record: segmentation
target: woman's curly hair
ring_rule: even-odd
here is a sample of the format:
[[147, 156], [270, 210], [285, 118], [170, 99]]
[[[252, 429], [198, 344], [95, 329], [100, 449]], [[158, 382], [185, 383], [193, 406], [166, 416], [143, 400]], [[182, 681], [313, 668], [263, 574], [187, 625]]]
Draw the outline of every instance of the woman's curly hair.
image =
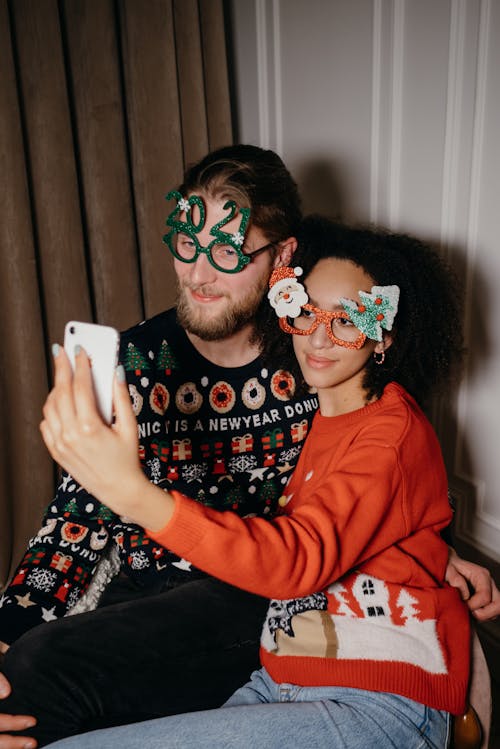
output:
[[[303, 220], [298, 236], [299, 245], [292, 262], [304, 269], [302, 278], [307, 286], [307, 276], [321, 259], [336, 258], [350, 260], [365, 271], [373, 280], [375, 285], [399, 285], [400, 291], [398, 310], [391, 333], [392, 345], [386, 349], [384, 362], [378, 366], [372, 357], [367, 363], [364, 384], [368, 398], [381, 395], [386, 384], [392, 381], [399, 382], [420, 404], [425, 404], [429, 396], [447, 386], [458, 375], [463, 356], [462, 318], [462, 292], [457, 277], [447, 262], [431, 247], [411, 236], [394, 233], [381, 228], [346, 226], [318, 216], [309, 216]], [[297, 375], [297, 367], [292, 358], [291, 336], [285, 336], [275, 323], [266, 335], [264, 350], [270, 354], [286, 356], [292, 371]]]

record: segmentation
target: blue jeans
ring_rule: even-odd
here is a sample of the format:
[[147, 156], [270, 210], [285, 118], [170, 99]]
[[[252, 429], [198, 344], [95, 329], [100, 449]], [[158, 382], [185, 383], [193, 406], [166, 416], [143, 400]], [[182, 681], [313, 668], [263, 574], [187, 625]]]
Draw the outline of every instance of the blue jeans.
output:
[[304, 749], [402, 749], [444, 749], [448, 744], [450, 717], [448, 713], [435, 710], [397, 695], [337, 687], [300, 687], [288, 684], [276, 684], [264, 670], [253, 672], [250, 682], [241, 688], [219, 709], [174, 716], [75, 736], [50, 745], [51, 749], [175, 749]]

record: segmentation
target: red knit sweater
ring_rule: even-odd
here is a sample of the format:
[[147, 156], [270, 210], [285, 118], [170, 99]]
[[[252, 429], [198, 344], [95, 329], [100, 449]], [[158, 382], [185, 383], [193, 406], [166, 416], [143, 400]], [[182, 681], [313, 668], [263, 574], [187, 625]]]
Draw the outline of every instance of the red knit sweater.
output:
[[272, 599], [262, 634], [261, 661], [275, 681], [306, 685], [334, 685], [397, 693], [431, 707], [459, 714], [464, 711], [469, 665], [469, 621], [467, 609], [457, 591], [443, 582], [448, 550], [439, 533], [451, 520], [446, 475], [439, 444], [431, 426], [414, 400], [398, 384], [388, 385], [381, 399], [359, 410], [333, 418], [317, 414], [294, 473], [282, 499], [284, 515], [271, 521], [260, 518], [242, 518], [230, 512], [216, 512], [177, 493], [174, 515], [165, 528], [150, 536], [207, 572], [231, 584]]

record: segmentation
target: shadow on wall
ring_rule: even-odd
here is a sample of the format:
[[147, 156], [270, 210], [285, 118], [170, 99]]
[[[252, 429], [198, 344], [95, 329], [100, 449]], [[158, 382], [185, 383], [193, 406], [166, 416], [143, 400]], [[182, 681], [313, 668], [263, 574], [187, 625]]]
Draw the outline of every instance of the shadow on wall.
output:
[[[492, 336], [491, 301], [492, 292], [491, 283], [478, 267], [467, 263], [466, 252], [460, 247], [451, 247], [449, 251], [451, 261], [468, 296], [464, 299], [463, 320], [466, 342], [462, 377], [460, 382], [465, 394], [476, 400], [482, 381], [487, 380], [491, 377], [489, 373], [495, 354], [495, 343]], [[468, 431], [468, 424], [460, 414], [453, 413], [448, 430], [452, 429], [453, 450], [448, 459], [450, 482], [457, 499], [456, 534], [468, 543], [474, 544], [473, 539], [477, 537], [475, 525], [481, 508], [478, 505], [478, 491], [482, 482], [475, 479], [481, 475], [475, 463], [475, 457], [482, 446], [474, 443], [474, 433]], [[452, 396], [444, 406], [449, 413], [455, 400]]]
[[[472, 482], [456, 475], [457, 470], [464, 476], [475, 477], [474, 452], [464, 425], [459, 424], [457, 417], [458, 386], [474, 389], [478, 387], [479, 377], [484, 377], [494, 354], [494, 348], [491, 332], [491, 321], [488, 317], [489, 301], [491, 295], [490, 284], [477, 268], [467, 264], [467, 253], [461, 245], [455, 245], [444, 248], [441, 240], [411, 231], [410, 233], [434, 246], [441, 254], [445, 252], [448, 260], [454, 269], [464, 290], [467, 286], [468, 296], [463, 305], [463, 323], [467, 325], [467, 335], [468, 343], [461, 377], [457, 376], [457, 382], [443, 395], [435, 400], [429, 414], [436, 428], [441, 442], [453, 492], [460, 506], [458, 514], [463, 530], [474, 536], [473, 522], [476, 515], [476, 491]], [[293, 171], [302, 197], [304, 214], [318, 213], [338, 221], [367, 223], [367, 217], [354, 215], [353, 202], [349, 198], [349, 184], [348, 173], [343, 167], [341, 160], [334, 160], [318, 155], [298, 163]], [[398, 231], [405, 232], [405, 227], [399, 227]], [[463, 380], [466, 372], [467, 383]]]
[[338, 164], [319, 157], [302, 164], [294, 170], [303, 203], [303, 211], [305, 215], [312, 213], [318, 213], [335, 220], [341, 220], [346, 218], [348, 214], [346, 210], [347, 205], [345, 183], [341, 176], [341, 169]]

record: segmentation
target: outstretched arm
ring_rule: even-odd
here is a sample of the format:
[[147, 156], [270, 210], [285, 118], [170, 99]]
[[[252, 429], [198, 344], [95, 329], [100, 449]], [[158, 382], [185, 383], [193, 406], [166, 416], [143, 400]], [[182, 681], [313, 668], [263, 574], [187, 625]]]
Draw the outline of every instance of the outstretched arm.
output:
[[[157, 541], [215, 577], [265, 597], [287, 598], [301, 596], [322, 589], [357, 564], [373, 556], [407, 535], [408, 523], [398, 501], [393, 502], [397, 453], [384, 444], [377, 449], [371, 437], [360, 440], [331, 479], [317, 481], [313, 492], [301, 497], [296, 491], [294, 511], [272, 520], [256, 517], [243, 519], [231, 512], [220, 513], [174, 492], [168, 492], [148, 481], [139, 465], [137, 426], [123, 374], [115, 380], [114, 397], [116, 420], [112, 428], [103, 423], [96, 409], [88, 359], [82, 351], [77, 355], [74, 378], [64, 351], [58, 350], [55, 361], [55, 385], [46, 402], [41, 430], [46, 444], [54, 459], [94, 496], [116, 512], [143, 526]], [[448, 504], [444, 501], [431, 508], [435, 524], [444, 524], [449, 518]], [[375, 448], [377, 453], [373, 472], [355, 470]], [[446, 547], [439, 541], [434, 563], [442, 572], [447, 556]], [[352, 527], [358, 527], [354, 543], [342, 544], [340, 538], [348, 538]], [[335, 502], [332, 498], [331, 481], [335, 482]]]
[[480, 621], [484, 621], [494, 619], [500, 615], [500, 593], [489, 571], [483, 567], [459, 557], [454, 549], [450, 547], [448, 565], [446, 571], [446, 579], [449, 584], [459, 589], [462, 599], [466, 601], [473, 616]]

